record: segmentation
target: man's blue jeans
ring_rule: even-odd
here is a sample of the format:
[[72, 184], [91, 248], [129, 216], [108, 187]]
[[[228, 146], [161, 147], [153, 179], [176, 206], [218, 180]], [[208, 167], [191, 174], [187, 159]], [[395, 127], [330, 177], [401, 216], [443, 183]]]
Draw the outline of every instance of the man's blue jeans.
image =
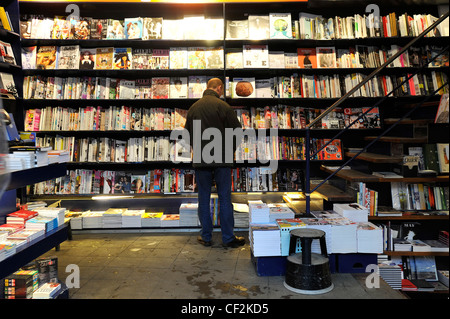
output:
[[211, 214], [210, 204], [212, 181], [215, 180], [219, 199], [219, 218], [222, 235], [222, 242], [225, 244], [230, 242], [235, 238], [234, 233], [234, 223], [233, 208], [231, 200], [231, 180], [232, 176], [231, 168], [219, 167], [220, 168], [202, 169], [196, 169], [195, 174], [198, 191], [198, 216], [202, 227], [201, 234], [203, 241], [211, 241], [212, 237], [213, 226]]

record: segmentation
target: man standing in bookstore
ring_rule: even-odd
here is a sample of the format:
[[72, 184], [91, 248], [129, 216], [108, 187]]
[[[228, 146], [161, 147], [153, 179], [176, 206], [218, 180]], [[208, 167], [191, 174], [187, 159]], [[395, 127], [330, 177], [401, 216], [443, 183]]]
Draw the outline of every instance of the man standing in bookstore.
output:
[[[223, 246], [235, 248], [245, 244], [245, 239], [234, 235], [234, 223], [233, 208], [231, 200], [231, 180], [233, 163], [227, 163], [224, 158], [236, 149], [236, 142], [231, 146], [225, 143], [225, 129], [242, 128], [234, 110], [224, 101], [220, 99], [224, 92], [224, 84], [220, 78], [212, 78], [208, 82], [202, 97], [190, 107], [186, 120], [185, 129], [190, 133], [190, 144], [193, 148], [193, 163], [198, 191], [198, 214], [202, 229], [197, 241], [206, 246], [211, 246], [213, 226], [210, 211], [210, 200], [212, 183], [215, 179], [219, 200], [219, 215]], [[219, 132], [222, 140], [220, 144], [221, 152], [214, 147], [210, 152], [203, 152], [206, 146], [213, 142], [218, 146], [217, 136], [212, 135], [214, 140], [203, 140], [205, 130], [209, 132]]]

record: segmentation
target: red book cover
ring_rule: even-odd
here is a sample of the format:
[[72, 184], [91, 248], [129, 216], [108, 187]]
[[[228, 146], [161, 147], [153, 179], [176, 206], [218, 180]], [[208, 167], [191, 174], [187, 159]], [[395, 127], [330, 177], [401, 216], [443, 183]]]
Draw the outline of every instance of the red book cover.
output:
[[[323, 160], [342, 160], [342, 151], [341, 142], [339, 139], [335, 139], [323, 149]], [[328, 144], [329, 140], [330, 139], [324, 139], [322, 145]]]
[[23, 210], [19, 210], [19, 211], [14, 212], [7, 215], [7, 217], [24, 218], [22, 219], [26, 220], [30, 219], [38, 215], [38, 213], [34, 211]]
[[298, 48], [297, 50], [298, 60], [298, 64], [299, 68], [307, 68], [305, 69], [317, 68], [316, 49], [317, 48]]

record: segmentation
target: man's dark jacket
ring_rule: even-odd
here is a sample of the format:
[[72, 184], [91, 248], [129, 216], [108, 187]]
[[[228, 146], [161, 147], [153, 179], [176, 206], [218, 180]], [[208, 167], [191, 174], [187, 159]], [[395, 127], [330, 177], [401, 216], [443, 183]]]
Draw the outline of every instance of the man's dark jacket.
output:
[[[241, 128], [241, 125], [234, 110], [224, 101], [220, 99], [219, 94], [210, 89], [206, 89], [203, 94], [203, 97], [193, 104], [189, 109], [186, 120], [185, 129], [190, 133], [190, 144], [194, 150], [194, 142], [200, 143], [199, 140], [194, 141], [194, 120], [201, 120], [201, 135], [206, 128], [216, 128], [221, 132], [222, 142], [222, 161], [219, 163], [205, 163], [203, 157], [200, 164], [193, 161], [193, 168], [200, 168], [223, 167], [232, 167], [234, 163], [226, 163], [225, 154], [230, 152], [234, 152], [236, 148], [236, 140], [233, 144], [233, 149], [225, 149], [225, 128]], [[216, 137], [211, 137], [211, 140], [201, 140], [201, 150], [214, 139], [216, 143]], [[201, 155], [194, 153], [194, 157], [200, 158]]]

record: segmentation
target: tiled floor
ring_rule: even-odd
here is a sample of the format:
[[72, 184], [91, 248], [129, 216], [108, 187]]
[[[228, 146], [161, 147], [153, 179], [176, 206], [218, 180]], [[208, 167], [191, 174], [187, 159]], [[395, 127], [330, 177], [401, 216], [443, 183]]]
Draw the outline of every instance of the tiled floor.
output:
[[[403, 297], [400, 293], [391, 289], [383, 282], [380, 289], [369, 289], [365, 287], [365, 277], [348, 274], [331, 274], [334, 288], [331, 292], [320, 295], [303, 295], [294, 293], [283, 287], [284, 276], [258, 276], [251, 261], [249, 245], [234, 249], [221, 247], [220, 232], [214, 233], [213, 238], [215, 242], [211, 248], [197, 244], [197, 232], [179, 233], [167, 233], [128, 233], [98, 234], [86, 233], [73, 235], [73, 239], [62, 243], [59, 251], [51, 250], [46, 255], [58, 255], [59, 271], [59, 279], [64, 282], [75, 274], [70, 271], [66, 272], [66, 266], [71, 264], [78, 265], [80, 272], [80, 288], [69, 288], [70, 299], [224, 299], [249, 299], [253, 298], [264, 299], [301, 299], [308, 298], [347, 299], [399, 299]], [[244, 232], [239, 234], [247, 237], [248, 233]]]

